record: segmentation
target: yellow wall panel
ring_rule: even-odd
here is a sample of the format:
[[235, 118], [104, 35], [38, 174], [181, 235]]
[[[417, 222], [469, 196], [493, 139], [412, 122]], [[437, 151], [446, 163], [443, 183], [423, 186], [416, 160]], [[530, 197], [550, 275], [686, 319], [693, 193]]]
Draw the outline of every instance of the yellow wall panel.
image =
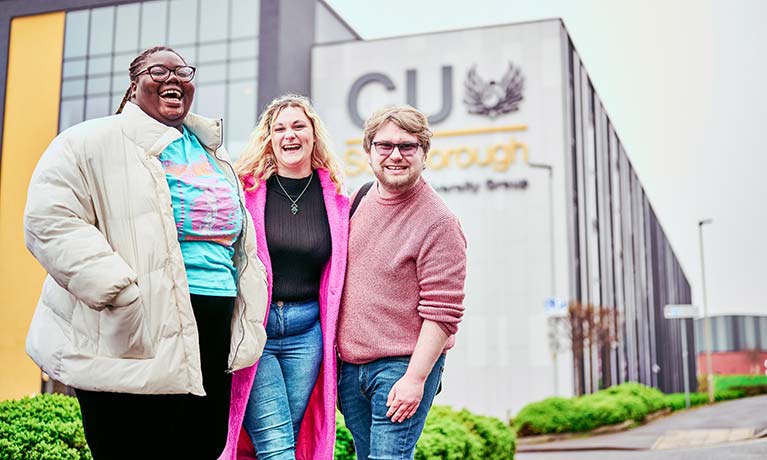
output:
[[20, 397], [40, 392], [40, 370], [27, 356], [24, 349], [26, 332], [36, 304], [45, 272], [25, 248], [23, 234], [23, 212], [29, 180], [39, 157], [57, 133], [60, 94], [65, 12], [12, 18], [9, 44], [8, 67], [0, 175], [0, 400]]

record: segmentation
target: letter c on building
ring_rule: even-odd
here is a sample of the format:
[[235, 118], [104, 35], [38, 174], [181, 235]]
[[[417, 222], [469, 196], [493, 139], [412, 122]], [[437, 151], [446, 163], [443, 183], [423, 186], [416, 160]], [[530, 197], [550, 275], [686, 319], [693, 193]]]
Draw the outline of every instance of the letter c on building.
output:
[[380, 83], [389, 91], [395, 90], [395, 85], [389, 77], [381, 73], [369, 73], [361, 76], [354, 82], [350, 89], [347, 101], [347, 107], [348, 113], [353, 123], [360, 128], [364, 128], [364, 121], [358, 111], [358, 97], [363, 87], [371, 83]]

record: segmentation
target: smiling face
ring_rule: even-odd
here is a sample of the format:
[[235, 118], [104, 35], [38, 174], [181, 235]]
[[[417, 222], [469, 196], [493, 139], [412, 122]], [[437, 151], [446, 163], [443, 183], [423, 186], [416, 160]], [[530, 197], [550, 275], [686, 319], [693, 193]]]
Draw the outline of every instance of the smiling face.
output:
[[276, 161], [277, 173], [282, 176], [293, 178], [303, 178], [311, 174], [312, 153], [314, 149], [315, 140], [313, 127], [309, 119], [300, 107], [287, 106], [275, 116], [271, 125], [271, 144]]
[[[424, 168], [426, 155], [420, 145], [412, 155], [403, 156], [398, 148], [393, 149], [390, 154], [386, 155], [379, 153], [374, 144], [368, 153], [370, 164], [380, 185], [379, 192], [382, 197], [390, 197], [398, 195], [410, 189], [418, 181]], [[388, 142], [393, 144], [410, 143], [419, 143], [418, 138], [400, 127], [392, 121], [387, 121], [376, 133], [372, 141], [373, 143], [382, 142]]]
[[[193, 82], [181, 82], [172, 71], [166, 82], [156, 82], [145, 72], [138, 76], [131, 84], [133, 101], [147, 114], [156, 120], [169, 126], [180, 128], [184, 119], [189, 111], [194, 98], [195, 86]], [[182, 58], [170, 51], [159, 51], [148, 56], [140, 69], [142, 71], [153, 65], [162, 65], [170, 69], [186, 65]]]

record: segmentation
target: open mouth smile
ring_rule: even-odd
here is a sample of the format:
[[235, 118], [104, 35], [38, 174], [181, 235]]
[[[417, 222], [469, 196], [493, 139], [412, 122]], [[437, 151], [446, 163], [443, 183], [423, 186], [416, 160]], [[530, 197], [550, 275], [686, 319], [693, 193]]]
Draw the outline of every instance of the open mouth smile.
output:
[[162, 90], [159, 94], [160, 98], [167, 103], [171, 105], [180, 105], [183, 97], [183, 93], [180, 89], [176, 88], [169, 88]]
[[287, 144], [282, 146], [282, 150], [285, 151], [291, 152], [292, 151], [296, 151], [300, 149], [302, 145], [298, 144]]

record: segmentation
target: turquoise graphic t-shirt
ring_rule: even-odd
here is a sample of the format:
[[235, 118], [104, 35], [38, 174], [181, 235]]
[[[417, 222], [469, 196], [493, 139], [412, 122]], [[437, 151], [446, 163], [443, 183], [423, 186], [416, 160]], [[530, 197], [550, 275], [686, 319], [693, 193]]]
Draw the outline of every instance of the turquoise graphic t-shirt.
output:
[[234, 250], [233, 246], [241, 230], [243, 217], [236, 186], [229, 181], [215, 162], [205, 150], [195, 135], [184, 126], [182, 137], [173, 142], [161, 153], [160, 158], [170, 190], [175, 221], [191, 294], [217, 296], [237, 296], [236, 280], [237, 276], [233, 261]]

